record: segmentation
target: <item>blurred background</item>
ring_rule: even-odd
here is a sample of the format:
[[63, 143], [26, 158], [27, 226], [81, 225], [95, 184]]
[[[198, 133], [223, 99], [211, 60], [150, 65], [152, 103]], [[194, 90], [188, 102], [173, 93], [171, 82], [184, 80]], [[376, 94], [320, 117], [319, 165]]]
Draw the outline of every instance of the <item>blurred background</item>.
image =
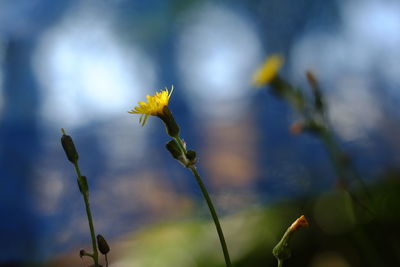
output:
[[[275, 266], [270, 251], [292, 220], [304, 213], [311, 219], [313, 230], [305, 230], [294, 242], [294, 256], [287, 266], [362, 266], [365, 259], [373, 266], [385, 266], [382, 256], [355, 228], [354, 215], [347, 196], [335, 191], [335, 172], [321, 141], [308, 134], [292, 135], [287, 128], [299, 117], [286, 103], [276, 98], [266, 88], [256, 89], [251, 84], [252, 74], [270, 53], [281, 53], [286, 59], [281, 75], [292, 83], [307, 89], [305, 70], [312, 70], [318, 78], [329, 105], [329, 117], [339, 144], [351, 157], [355, 166], [368, 185], [374, 188], [390, 181], [390, 187], [380, 187], [378, 200], [389, 220], [399, 215], [400, 114], [398, 108], [400, 97], [400, 2], [396, 0], [305, 0], [301, 1], [279, 0], [224, 1], [176, 0], [165, 1], [89, 0], [17, 0], [0, 2], [0, 215], [0, 266], [88, 266], [91, 261], [77, 257], [80, 248], [90, 249], [90, 238], [82, 198], [79, 192], [73, 167], [67, 160], [60, 144], [62, 126], [72, 136], [79, 152], [81, 172], [88, 177], [96, 232], [103, 234], [111, 245], [111, 266], [223, 266], [223, 258], [211, 218], [192, 175], [169, 156], [163, 145], [169, 140], [160, 121], [152, 116], [144, 128], [138, 124], [139, 117], [126, 113], [148, 94], [175, 85], [170, 105], [187, 145], [198, 152], [200, 171], [222, 218], [233, 259], [237, 266]], [[399, 231], [383, 225], [395, 237]], [[398, 242], [392, 248], [400, 255]]]

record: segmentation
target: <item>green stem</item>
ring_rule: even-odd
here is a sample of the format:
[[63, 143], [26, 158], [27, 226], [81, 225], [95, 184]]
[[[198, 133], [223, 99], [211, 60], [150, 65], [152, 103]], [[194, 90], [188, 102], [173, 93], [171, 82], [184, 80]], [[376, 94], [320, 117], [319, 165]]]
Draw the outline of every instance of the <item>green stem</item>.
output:
[[[228, 250], [222, 229], [219, 221], [218, 216], [212, 202], [207, 190], [195, 166], [193, 165], [186, 165], [186, 167], [190, 169], [195, 177], [198, 184], [206, 201], [213, 219], [220, 241], [224, 256], [226, 264], [227, 267], [231, 267], [232, 265], [230, 259]], [[186, 162], [187, 161], [186, 156], [187, 151], [184, 144], [182, 140], [179, 136], [174, 136], [176, 137], [173, 137], [178, 145], [178, 146], [181, 151], [184, 158], [184, 162]]]
[[[94, 266], [97, 267], [99, 266], [98, 261], [98, 252], [97, 247], [93, 222], [92, 216], [90, 208], [89, 197], [89, 192], [85, 192], [87, 193], [82, 193], [84, 199], [86, 211], [87, 216], [91, 235], [92, 243], [93, 253], [92, 257], [94, 261]], [[78, 176], [78, 179], [82, 179], [81, 176], [80, 170], [78, 165], [75, 161], [74, 166]]]
[[97, 244], [96, 244], [94, 228], [93, 221], [91, 213], [89, 200], [88, 195], [84, 195], [85, 206], [88, 219], [91, 236], [92, 241], [93, 253], [93, 257], [95, 265], [96, 266], [98, 266], [98, 257]]
[[278, 259], [278, 267], [283, 267], [283, 260]]
[[216, 229], [219, 237], [223, 252], [226, 264], [227, 267], [231, 267], [232, 266], [229, 255], [228, 250], [223, 233], [217, 214], [210, 197], [197, 171], [195, 166], [191, 166], [189, 167], [195, 177], [198, 184], [201, 190], [206, 201], [210, 211], [215, 224]]

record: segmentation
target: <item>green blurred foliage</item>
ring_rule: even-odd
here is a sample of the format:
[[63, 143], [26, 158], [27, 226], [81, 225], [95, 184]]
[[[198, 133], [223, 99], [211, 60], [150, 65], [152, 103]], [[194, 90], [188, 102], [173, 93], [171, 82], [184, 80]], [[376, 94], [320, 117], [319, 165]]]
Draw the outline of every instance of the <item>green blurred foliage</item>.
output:
[[[382, 175], [380, 182], [370, 188], [373, 196], [372, 202], [368, 204], [377, 215], [374, 219], [362, 209], [353, 203], [348, 193], [341, 190], [335, 190], [307, 198], [292, 200], [288, 202], [278, 203], [267, 207], [250, 210], [226, 217], [222, 221], [228, 245], [234, 266], [277, 266], [271, 251], [291, 223], [303, 213], [310, 222], [310, 227], [303, 229], [294, 235], [290, 242], [292, 257], [285, 262], [284, 266], [372, 266], [398, 266], [400, 251], [400, 233], [398, 225], [400, 218], [400, 172], [392, 172]], [[119, 248], [120, 254], [115, 257], [115, 263], [123, 263], [127, 266], [184, 266], [188, 267], [195, 266], [220, 267], [224, 266], [224, 260], [214, 226], [210, 220], [197, 219], [184, 222], [174, 222], [153, 226], [131, 236]]]

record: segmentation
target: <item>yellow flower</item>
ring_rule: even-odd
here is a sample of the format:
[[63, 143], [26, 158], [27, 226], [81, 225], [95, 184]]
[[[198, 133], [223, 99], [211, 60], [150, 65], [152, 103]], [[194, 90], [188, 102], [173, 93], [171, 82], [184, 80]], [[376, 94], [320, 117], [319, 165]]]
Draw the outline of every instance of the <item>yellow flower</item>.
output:
[[164, 107], [168, 106], [168, 104], [169, 100], [174, 88], [173, 89], [173, 85], [170, 92], [169, 93], [167, 88], [158, 92], [154, 95], [153, 96], [147, 95], [147, 103], [143, 101], [138, 101], [138, 106], [134, 107], [135, 108], [130, 111], [128, 111], [128, 113], [133, 114], [142, 114], [140, 118], [139, 122], [144, 126], [147, 120], [150, 115], [156, 116], [160, 116], [163, 115], [164, 111]]
[[284, 61], [283, 57], [277, 54], [273, 54], [265, 60], [264, 64], [254, 73], [252, 80], [253, 84], [258, 87], [265, 85], [272, 81], [275, 77], [282, 66]]

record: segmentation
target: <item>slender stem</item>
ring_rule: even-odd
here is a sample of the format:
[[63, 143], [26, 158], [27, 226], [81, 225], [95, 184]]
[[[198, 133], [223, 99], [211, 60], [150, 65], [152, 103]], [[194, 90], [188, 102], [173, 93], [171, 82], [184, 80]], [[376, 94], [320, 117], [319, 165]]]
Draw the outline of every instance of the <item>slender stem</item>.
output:
[[[89, 192], [85, 192], [87, 193], [82, 193], [84, 199], [86, 212], [88, 220], [90, 231], [92, 242], [93, 254], [94, 266], [97, 267], [99, 266], [98, 261], [98, 252], [97, 247], [93, 222], [92, 216], [90, 208], [89, 197]], [[78, 176], [78, 179], [82, 179], [79, 167], [77, 163], [75, 161], [74, 166]]]
[[278, 267], [283, 267], [283, 260], [278, 259]]
[[[206, 201], [213, 219], [220, 241], [224, 256], [226, 264], [227, 267], [231, 267], [232, 266], [229, 255], [228, 249], [226, 243], [220, 223], [217, 214], [210, 197], [200, 176], [195, 166], [193, 165], [186, 165], [186, 167], [190, 169], [195, 177], [198, 184], [201, 190]], [[174, 138], [178, 145], [178, 146], [182, 153], [183, 158], [184, 156], [184, 160], [186, 163], [186, 155], [187, 151], [184, 144], [182, 140], [179, 136], [175, 136]]]
[[106, 267], [108, 267], [108, 261], [107, 254], [105, 254], [105, 257]]
[[220, 241], [224, 255], [225, 260], [226, 264], [227, 267], [231, 267], [232, 266], [229, 255], [228, 250], [223, 233], [217, 214], [210, 197], [199, 175], [195, 166], [191, 166], [189, 167], [195, 177], [198, 184], [201, 190], [206, 201], [210, 211], [215, 224], [215, 225]]
[[88, 195], [84, 195], [84, 199], [85, 203], [86, 211], [88, 219], [91, 236], [92, 241], [93, 253], [93, 257], [95, 264], [95, 266], [98, 266], [98, 257], [97, 244], [96, 244], [94, 228], [93, 221], [91, 213], [89, 200]]
[[81, 178], [81, 174], [80, 169], [77, 162], [75, 162], [74, 165], [75, 170], [77, 174], [79, 180]]

